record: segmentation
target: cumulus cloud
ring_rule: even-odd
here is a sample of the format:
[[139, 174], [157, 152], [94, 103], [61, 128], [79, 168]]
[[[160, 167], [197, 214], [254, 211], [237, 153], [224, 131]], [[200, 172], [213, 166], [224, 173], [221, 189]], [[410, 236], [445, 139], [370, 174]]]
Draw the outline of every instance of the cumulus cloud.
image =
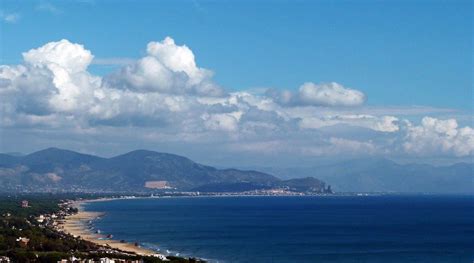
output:
[[238, 123], [240, 116], [241, 112], [234, 112], [230, 113], [210, 114], [203, 114], [202, 118], [205, 122], [206, 129], [207, 128], [212, 130], [235, 131], [236, 131], [238, 127]]
[[275, 100], [274, 101], [282, 105], [291, 106], [357, 106], [361, 105], [365, 102], [366, 98], [365, 94], [360, 91], [354, 89], [346, 88], [335, 82], [323, 84], [317, 84], [310, 82], [302, 84], [297, 92], [292, 92], [287, 90], [281, 91], [271, 90], [266, 94]]
[[126, 66], [116, 73], [110, 75], [105, 78], [105, 85], [111, 87], [131, 90], [139, 92], [159, 92], [173, 94], [195, 94], [201, 96], [220, 96], [224, 93], [222, 89], [212, 81], [212, 72], [206, 69], [197, 67], [193, 52], [185, 45], [182, 46], [176, 45], [172, 38], [168, 37], [160, 42], [150, 42], [147, 46], [147, 55], [136, 62]]
[[406, 142], [402, 145], [407, 152], [422, 155], [440, 155], [453, 154], [457, 156], [466, 156], [474, 153], [474, 129], [467, 127], [459, 128], [456, 120], [452, 119], [442, 120], [430, 117], [425, 117], [422, 120], [420, 125], [414, 125], [407, 121], [407, 127]]
[[[47, 100], [46, 107], [50, 112], [72, 112], [86, 109], [92, 102], [92, 95], [95, 89], [100, 85], [101, 81], [100, 77], [93, 76], [86, 71], [94, 56], [81, 45], [72, 43], [64, 39], [57, 42], [51, 42], [39, 48], [23, 53], [23, 57], [25, 64], [17, 67], [16, 70], [21, 72], [13, 81], [29, 76], [39, 75], [44, 77], [42, 79], [17, 87], [21, 89], [28, 89], [32, 88], [42, 93], [29, 97], [32, 104], [36, 104], [39, 100], [43, 103]], [[0, 75], [6, 71], [13, 68], [4, 67]]]
[[[422, 156], [435, 155], [439, 153], [456, 156], [467, 156], [473, 153], [473, 130], [469, 127], [459, 128], [456, 121], [424, 118], [419, 126], [392, 114], [397, 111], [367, 110], [362, 107], [347, 107], [362, 105], [366, 96], [360, 91], [344, 87], [336, 83], [323, 84], [305, 83], [296, 91], [279, 91], [271, 90], [263, 94], [249, 90], [232, 92], [225, 91], [214, 81], [212, 71], [198, 66], [193, 52], [189, 47], [177, 44], [172, 38], [168, 37], [161, 41], [148, 43], [145, 56], [135, 60], [118, 61], [120, 68], [104, 76], [98, 76], [89, 72], [88, 68], [94, 61], [94, 55], [82, 45], [63, 40], [52, 42], [23, 53], [23, 63], [19, 65], [0, 65], [0, 128], [5, 129], [38, 129], [46, 133], [65, 133], [64, 137], [81, 136], [88, 138], [105, 134], [120, 142], [131, 138], [152, 143], [205, 143], [215, 148], [220, 147], [229, 151], [312, 156], [372, 154], [400, 154], [400, 151]], [[366, 136], [346, 136], [353, 131], [369, 134]]]
[[337, 83], [332, 83], [319, 85], [309, 82], [304, 84], [300, 87], [299, 92], [300, 99], [303, 104], [312, 105], [344, 106], [354, 106], [361, 105], [365, 99], [365, 95], [361, 92], [353, 89], [345, 88], [341, 85]]
[[93, 58], [93, 56], [90, 51], [85, 49], [83, 45], [72, 43], [64, 39], [57, 42], [51, 42], [39, 48], [28, 51], [23, 53], [23, 58], [26, 63], [36, 66], [46, 66], [54, 72], [54, 69], [61, 68], [73, 73], [78, 72], [85, 71], [89, 65]]

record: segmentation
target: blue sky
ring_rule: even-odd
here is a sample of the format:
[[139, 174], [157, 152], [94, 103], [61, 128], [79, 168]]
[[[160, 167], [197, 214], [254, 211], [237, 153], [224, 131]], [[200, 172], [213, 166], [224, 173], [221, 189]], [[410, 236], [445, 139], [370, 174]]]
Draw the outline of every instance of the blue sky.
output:
[[[66, 38], [70, 41], [83, 44], [99, 58], [137, 58], [143, 55], [146, 43], [170, 36], [177, 42], [191, 47], [199, 64], [214, 71], [216, 81], [228, 89], [234, 90], [262, 87], [295, 89], [304, 81], [325, 82], [336, 81], [350, 87], [356, 88], [368, 94], [368, 105], [426, 105], [471, 110], [473, 105], [472, 88], [472, 15], [473, 9], [471, 1], [295, 1], [204, 1], [57, 1], [47, 2], [25, 1], [2, 1], [2, 11], [6, 13], [18, 13], [20, 18], [14, 23], [1, 25], [2, 64], [15, 64], [21, 61], [21, 52], [40, 46], [50, 41]], [[102, 75], [110, 71], [110, 66], [93, 66], [91, 70]]]
[[0, 145], [2, 152], [29, 152], [52, 146], [107, 156], [140, 148], [182, 154], [204, 163], [222, 166], [264, 165], [270, 161], [281, 165], [304, 166], [319, 161], [381, 156], [399, 160], [422, 162], [445, 162], [471, 161], [474, 153], [472, 37], [473, 33], [473, 1], [136, 1], [3, 1], [0, 6]]

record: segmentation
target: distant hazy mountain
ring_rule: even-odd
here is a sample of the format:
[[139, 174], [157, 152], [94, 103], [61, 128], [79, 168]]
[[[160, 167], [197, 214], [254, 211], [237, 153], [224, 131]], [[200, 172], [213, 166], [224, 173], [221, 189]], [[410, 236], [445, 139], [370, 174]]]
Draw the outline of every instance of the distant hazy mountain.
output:
[[301, 168], [256, 168], [262, 171], [271, 173], [282, 178], [288, 178], [308, 176], [313, 176], [318, 178], [333, 186], [334, 190], [338, 191], [359, 192], [408, 192], [457, 193], [474, 193], [474, 163], [458, 163], [453, 165], [440, 167], [424, 164], [399, 164], [387, 159], [379, 158], [373, 159], [362, 159], [347, 161], [335, 164]]
[[142, 150], [134, 151], [111, 158], [105, 158], [54, 148], [50, 148], [24, 156], [13, 156], [6, 154], [0, 154], [0, 191], [45, 191], [49, 190], [80, 191], [141, 191], [149, 189], [162, 189], [173, 188], [181, 190], [216, 191], [240, 191], [284, 187], [296, 191], [310, 191], [319, 192], [324, 190], [325, 183], [314, 178], [283, 180], [269, 174], [255, 171], [245, 171], [234, 169], [218, 169], [196, 163], [187, 158], [178, 155]]

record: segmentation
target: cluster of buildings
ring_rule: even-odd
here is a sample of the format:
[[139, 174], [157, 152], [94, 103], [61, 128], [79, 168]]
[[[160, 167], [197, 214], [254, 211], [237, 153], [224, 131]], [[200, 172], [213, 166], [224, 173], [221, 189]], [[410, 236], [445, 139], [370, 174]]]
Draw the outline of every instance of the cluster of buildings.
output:
[[316, 195], [320, 195], [333, 194], [331, 187], [330, 185], [322, 190], [319, 188], [311, 188], [306, 191], [296, 191], [296, 190], [286, 186], [282, 186], [284, 187], [272, 188], [258, 189], [246, 191], [226, 192], [204, 192], [194, 191], [192, 192], [184, 191], [164, 192], [159, 195], [152, 195], [149, 197], [157, 197], [180, 196], [299, 196]]
[[21, 207], [24, 208], [28, 208], [29, 206], [29, 202], [26, 200], [22, 200], [21, 203]]
[[25, 237], [18, 237], [16, 240], [16, 242], [21, 246], [19, 247], [25, 248], [27, 247], [30, 240], [29, 238]]
[[64, 216], [57, 215], [53, 213], [54, 214], [45, 214], [39, 215], [36, 219], [40, 227], [43, 226], [51, 226], [56, 227], [58, 224], [57, 220], [64, 217]]
[[130, 260], [122, 259], [110, 258], [106, 257], [97, 259], [82, 259], [74, 257], [72, 257], [68, 259], [63, 259], [60, 261], [57, 262], [60, 263], [72, 263], [70, 262], [79, 263], [143, 263], [143, 260]]
[[[145, 262], [141, 259], [119, 259], [111, 257], [104, 257], [97, 259], [84, 259], [78, 258], [74, 256], [71, 256], [71, 257], [67, 259], [63, 259], [57, 262], [60, 263], [142, 263]], [[155, 254], [157, 255], [153, 255], [153, 256], [158, 258], [163, 261], [169, 261], [166, 257], [166, 256], [159, 254]]]
[[288, 189], [282, 188], [274, 188], [270, 189], [262, 189], [254, 190], [239, 192], [207, 192], [203, 193], [197, 192], [178, 192], [173, 195], [188, 196], [294, 196], [315, 195], [319, 195], [322, 193], [313, 192], [315, 193], [300, 192], [292, 191]]
[[[66, 259], [62, 259], [56, 262], [59, 263], [143, 263], [143, 260], [127, 260], [125, 259], [107, 258], [108, 257], [96, 259], [84, 259], [73, 257]], [[0, 263], [12, 263], [13, 261], [8, 257], [4, 256], [0, 256]]]

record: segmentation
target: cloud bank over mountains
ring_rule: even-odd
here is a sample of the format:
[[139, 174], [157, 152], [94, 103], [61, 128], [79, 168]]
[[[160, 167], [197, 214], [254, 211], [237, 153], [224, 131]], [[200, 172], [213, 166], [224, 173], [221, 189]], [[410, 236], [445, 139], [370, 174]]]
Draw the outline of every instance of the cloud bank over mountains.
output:
[[[250, 152], [277, 155], [291, 154], [305, 156], [358, 155], [400, 155], [420, 157], [437, 156], [466, 157], [474, 154], [474, 130], [468, 126], [460, 128], [456, 119], [439, 119], [431, 116], [423, 117], [419, 123], [409, 119], [395, 110], [366, 106], [367, 96], [362, 91], [335, 83], [321, 83], [305, 82], [296, 90], [228, 91], [215, 82], [212, 71], [198, 66], [192, 50], [184, 45], [178, 45], [172, 38], [168, 37], [161, 41], [148, 43], [145, 56], [135, 61], [126, 60], [119, 69], [104, 76], [93, 75], [88, 69], [94, 59], [93, 54], [82, 45], [63, 40], [48, 43], [41, 47], [23, 53], [23, 63], [19, 65], [0, 65], [0, 124], [3, 131], [26, 130], [40, 130], [39, 136], [52, 132], [64, 135], [73, 134], [92, 138], [98, 134], [107, 134], [116, 138], [125, 137], [124, 129], [133, 130], [134, 138], [123, 138], [123, 143], [140, 140], [152, 143], [168, 143], [207, 144], [210, 148], [223, 149], [231, 155]], [[7, 137], [2, 144], [9, 143]]]

